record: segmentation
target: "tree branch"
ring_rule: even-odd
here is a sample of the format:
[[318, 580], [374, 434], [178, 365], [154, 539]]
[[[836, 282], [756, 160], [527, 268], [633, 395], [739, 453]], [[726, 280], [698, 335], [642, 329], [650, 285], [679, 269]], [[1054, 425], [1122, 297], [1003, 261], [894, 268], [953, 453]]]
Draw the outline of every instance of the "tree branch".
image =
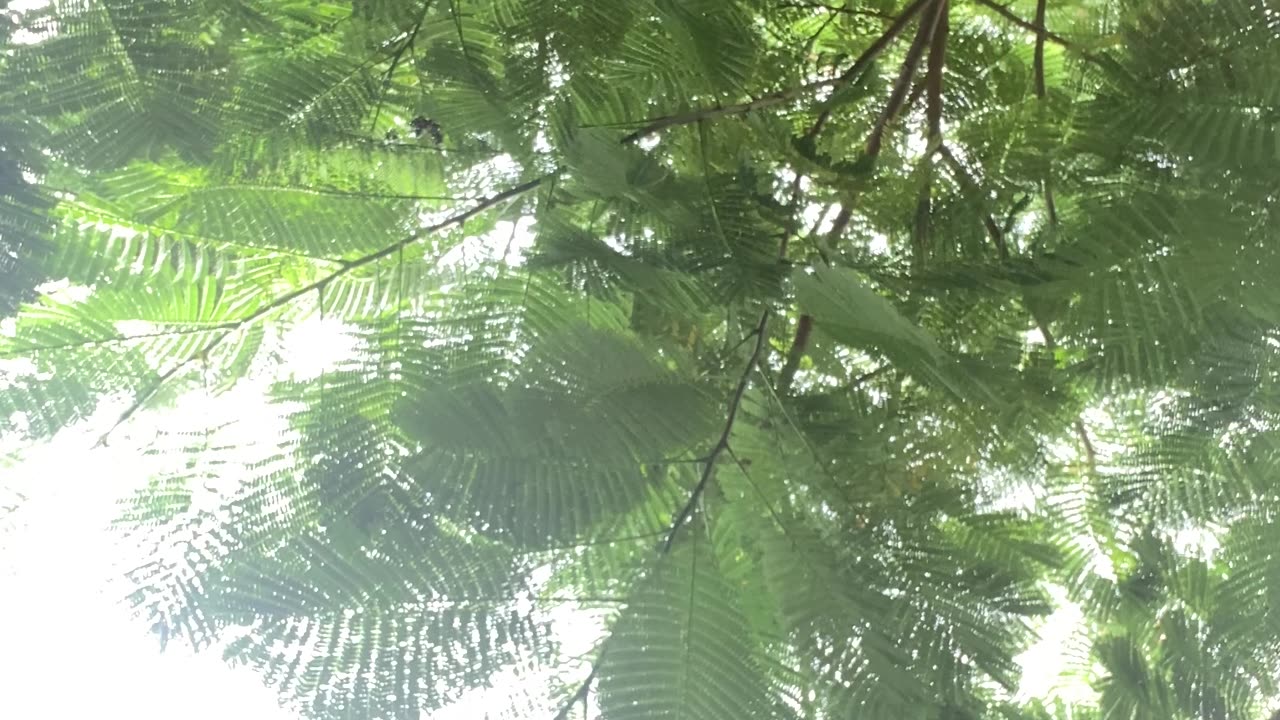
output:
[[[949, 30], [949, 11], [948, 0], [938, 0], [943, 4], [942, 15], [931, 40], [924, 86], [926, 94], [926, 115], [928, 146], [933, 149], [941, 143], [942, 135], [941, 123], [943, 107], [943, 72], [945, 64], [946, 43]], [[916, 270], [922, 269], [930, 247], [930, 224], [932, 213], [932, 185], [933, 181], [932, 152], [924, 158], [926, 176], [918, 197], [913, 234], [914, 245], [912, 262]]]
[[807, 344], [812, 330], [813, 322], [812, 316], [808, 314], [802, 314], [798, 320], [795, 334], [784, 364], [780, 372], [777, 388], [778, 394], [784, 397], [788, 395], [796, 373], [807, 348]]
[[[834, 86], [837, 90], [856, 80], [883, 51], [889, 46], [916, 15], [922, 10], [929, 0], [914, 0], [894, 21], [854, 62], [835, 82]], [[832, 103], [828, 102], [814, 124], [806, 134], [804, 139], [811, 139], [817, 136], [829, 120], [833, 109]]]
[[[1073, 423], [1073, 428], [1084, 452], [1086, 461], [1091, 475], [1096, 475], [1097, 469], [1097, 453], [1082, 418], [1077, 416]], [[1038, 314], [1031, 312], [1032, 318], [1044, 339], [1046, 348], [1055, 355], [1058, 347], [1056, 340], [1047, 323]]]
[[654, 119], [646, 125], [622, 138], [620, 142], [624, 144], [630, 144], [669, 128], [693, 123], [705, 120], [714, 120], [722, 117], [747, 113], [756, 110], [772, 107], [792, 101], [814, 90], [834, 85], [838, 80], [823, 80], [767, 94], [751, 101], [742, 103], [698, 109]]
[[1036, 9], [1034, 22], [1036, 37], [1033, 62], [1035, 89], [1037, 97], [1044, 99], [1046, 92], [1044, 49], [1047, 31], [1045, 23], [1047, 0], [1038, 0]]
[[[1035, 14], [1036, 40], [1034, 52], [1034, 78], [1036, 95], [1042, 101], [1046, 99], [1047, 93], [1045, 78], [1045, 72], [1044, 49], [1047, 31], [1046, 20], [1047, 0], [1038, 0]], [[1041, 181], [1042, 191], [1051, 228], [1057, 225], [1056, 204], [1052, 187], [1052, 165], [1046, 157], [1047, 166], [1045, 176]]]
[[932, 16], [921, 19], [916, 36], [908, 50], [897, 79], [885, 107], [876, 121], [866, 143], [866, 154], [872, 159], [878, 157], [882, 146], [883, 136], [889, 123], [897, 116], [903, 106], [920, 60], [942, 16], [946, 11], [946, 0], [931, 0], [934, 4]]
[[[1078, 47], [1072, 42], [1061, 36], [1047, 30], [1040, 19], [1040, 23], [1029, 22], [1015, 14], [1006, 7], [992, 0], [977, 0], [978, 3], [990, 9], [1021, 28], [1028, 30], [1046, 39], [1054, 42], [1064, 48], [1079, 51]], [[1087, 54], [1080, 51], [1083, 56], [1092, 57]]]
[[406, 52], [412, 47], [420, 31], [431, 6], [431, 0], [423, 0], [423, 9], [404, 42], [395, 50], [383, 79], [379, 93], [379, 99], [371, 123], [369, 132], [373, 132], [376, 128], [385, 95], [394, 74]]
[[603, 660], [603, 650], [600, 657], [595, 662], [589, 674], [580, 685], [572, 696], [562, 705], [560, 709], [554, 717], [554, 720], [567, 720], [574, 705], [579, 702], [583, 702], [587, 699], [591, 684], [593, 683]]
[[242, 319], [224, 324], [225, 332], [202, 346], [155, 379], [149, 387], [140, 392], [135, 400], [99, 438], [96, 445], [105, 445], [110, 435], [151, 400], [168, 381], [192, 363], [207, 356], [235, 332], [259, 320], [278, 309], [311, 292], [321, 290], [337, 278], [359, 268], [395, 254], [424, 237], [466, 221], [498, 204], [517, 197], [539, 186], [558, 171], [553, 172], [523, 183], [496, 194], [459, 213], [379, 250], [343, 264], [331, 273], [314, 282], [280, 296]]
[[[655, 119], [621, 139], [622, 144], [633, 143], [672, 127], [744, 113], [776, 106], [795, 100], [815, 90], [830, 87], [838, 90], [859, 76], [866, 68], [897, 36], [907, 24], [930, 0], [914, 0], [901, 14], [855, 61], [848, 69], [837, 78], [813, 82], [768, 94], [748, 102], [692, 110]], [[825, 118], [818, 126], [825, 123]]]
[[942, 134], [941, 123], [943, 107], [943, 72], [945, 64], [946, 46], [949, 30], [949, 0], [938, 0], [941, 6], [939, 11], [940, 15], [932, 35], [926, 73], [925, 90], [927, 94], [926, 107], [926, 115], [929, 139], [940, 139]]
[[789, 2], [783, 2], [778, 5], [779, 8], [821, 10], [836, 14], [843, 14], [873, 17], [886, 20], [894, 20], [894, 16], [880, 11], [856, 8], [842, 7], [819, 3]]
[[729, 441], [739, 408], [766, 343], [767, 327], [771, 312], [767, 310], [762, 313], [760, 320], [755, 328], [756, 340], [752, 353], [740, 377], [729, 404], [726, 421], [720, 436], [708, 455], [700, 478], [686, 502], [674, 519], [660, 551], [661, 555], [668, 555], [680, 529], [689, 518], [710, 481], [719, 457], [729, 447]]
[[1004, 233], [985, 207], [977, 181], [973, 178], [947, 146], [944, 144], [939, 146], [938, 151], [951, 167], [956, 178], [980, 206], [983, 223], [987, 233], [995, 246], [1002, 261], [1009, 259], [1009, 253]]

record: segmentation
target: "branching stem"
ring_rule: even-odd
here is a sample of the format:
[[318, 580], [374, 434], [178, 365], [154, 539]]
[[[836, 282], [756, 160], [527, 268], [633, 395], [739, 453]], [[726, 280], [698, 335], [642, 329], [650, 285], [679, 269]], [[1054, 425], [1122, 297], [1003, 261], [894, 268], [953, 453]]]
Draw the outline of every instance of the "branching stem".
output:
[[235, 332], [248, 326], [299, 298], [313, 292], [321, 291], [332, 281], [356, 269], [396, 254], [406, 247], [434, 233], [462, 223], [495, 206], [519, 196], [537, 187], [555, 174], [554, 172], [523, 183], [486, 198], [470, 208], [432, 225], [388, 246], [340, 265], [337, 269], [318, 280], [282, 295], [241, 319], [223, 324], [225, 332], [209, 341], [157, 377], [147, 388], [143, 389], [112, 425], [99, 438], [96, 445], [105, 445], [110, 435], [135, 414], [160, 391], [167, 382], [191, 364], [207, 356]]
[[[848, 69], [837, 78], [813, 82], [767, 94], [747, 102], [692, 110], [655, 119], [621, 139], [623, 144], [633, 143], [670, 128], [773, 107], [793, 101], [819, 89], [832, 88], [837, 91], [857, 78], [883, 50], [887, 48], [916, 14], [931, 0], [914, 0], [899, 16], [854, 62]], [[820, 117], [819, 130], [826, 120]], [[829, 114], [829, 110], [823, 112]]]

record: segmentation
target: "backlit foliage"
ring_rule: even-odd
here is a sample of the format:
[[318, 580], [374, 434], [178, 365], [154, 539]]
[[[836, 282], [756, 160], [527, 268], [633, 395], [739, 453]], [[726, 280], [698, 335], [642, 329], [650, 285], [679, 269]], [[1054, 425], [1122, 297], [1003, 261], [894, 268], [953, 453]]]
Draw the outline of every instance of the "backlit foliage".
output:
[[[1271, 0], [830, 0], [57, 0], [8, 11], [0, 67], [0, 376], [0, 433], [35, 444], [78, 422], [100, 422], [101, 443], [113, 443], [144, 417], [168, 412], [175, 430], [145, 442], [171, 466], [122, 505], [120, 525], [148, 550], [129, 599], [161, 641], [214, 647], [260, 673], [301, 716], [320, 719], [413, 719], [483, 697], [489, 712], [523, 718], [971, 720], [1077, 718], [1256, 720], [1275, 710], [1280, 659], [1280, 427], [1280, 262], [1276, 170], [1280, 165], [1280, 7]], [[266, 388], [274, 432], [251, 436], [183, 409], [232, 401], [245, 387]], [[1083, 612], [1060, 669], [1020, 665], [1058, 597]], [[1028, 697], [1050, 671], [1093, 692]], [[323, 349], [302, 340], [319, 329], [331, 346], [313, 373], [297, 369]]]

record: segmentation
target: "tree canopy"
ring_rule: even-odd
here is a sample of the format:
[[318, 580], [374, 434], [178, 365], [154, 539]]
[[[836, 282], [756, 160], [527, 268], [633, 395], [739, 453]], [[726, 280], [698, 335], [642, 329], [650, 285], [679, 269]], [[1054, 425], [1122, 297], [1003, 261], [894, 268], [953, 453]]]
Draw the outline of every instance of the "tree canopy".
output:
[[[1277, 708], [1280, 665], [1280, 308], [1277, 172], [1280, 157], [1280, 7], [1272, 0], [879, 0], [53, 0], [6, 12], [0, 91], [0, 429], [8, 440], [36, 444], [75, 424], [100, 423], [100, 443], [116, 442], [145, 416], [166, 412], [175, 429], [139, 440], [167, 464], [123, 505], [120, 524], [149, 556], [129, 577], [132, 604], [162, 643], [185, 642], [254, 668], [307, 719], [418, 719], [484, 692], [510, 717], [565, 719], [1260, 720]], [[1080, 609], [1063, 677], [1090, 693], [1027, 695], [1019, 657], [1064, 602]], [[279, 431], [251, 437], [198, 415], [249, 386], [267, 393]], [[295, 368], [319, 331], [332, 358], [310, 373]]]

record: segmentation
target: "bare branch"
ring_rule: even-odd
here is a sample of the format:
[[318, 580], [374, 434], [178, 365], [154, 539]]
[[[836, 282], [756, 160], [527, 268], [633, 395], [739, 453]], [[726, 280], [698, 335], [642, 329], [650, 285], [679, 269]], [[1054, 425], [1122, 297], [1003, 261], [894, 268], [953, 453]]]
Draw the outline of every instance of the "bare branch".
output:
[[[1073, 423], [1073, 428], [1084, 452], [1087, 465], [1091, 475], [1096, 475], [1098, 459], [1096, 449], [1090, 437], [1082, 418], [1077, 416]], [[1048, 325], [1038, 314], [1032, 312], [1032, 318], [1044, 339], [1046, 348], [1055, 355], [1058, 348], [1057, 342]]]
[[943, 73], [945, 62], [947, 37], [949, 32], [949, 0], [938, 0], [941, 6], [939, 11], [940, 15], [932, 35], [926, 73], [925, 90], [927, 94], [926, 107], [926, 116], [929, 138], [933, 140], [942, 138], [941, 121], [943, 106]]
[[[931, 40], [924, 89], [927, 94], [926, 105], [927, 136], [929, 147], [938, 147], [942, 137], [941, 123], [943, 107], [943, 72], [945, 64], [946, 43], [949, 30], [949, 13], [948, 0], [939, 0], [943, 5], [941, 17]], [[932, 215], [932, 185], [933, 181], [932, 152], [924, 158], [926, 176], [918, 197], [913, 232], [913, 264], [917, 270], [923, 267], [930, 245], [930, 223]]]
[[1047, 0], [1038, 0], [1035, 14], [1034, 25], [1037, 29], [1033, 63], [1036, 97], [1044, 98], [1046, 94], [1044, 49], [1047, 31], [1045, 23]]
[[824, 80], [771, 93], [750, 101], [731, 105], [697, 109], [660, 118], [653, 120], [643, 127], [627, 135], [620, 141], [624, 144], [633, 143], [669, 128], [693, 123], [705, 120], [712, 120], [727, 116], [742, 114], [783, 104], [797, 99], [814, 90], [834, 85], [838, 80]]
[[[1038, 98], [1043, 101], [1047, 95], [1047, 90], [1045, 78], [1045, 70], [1044, 49], [1047, 31], [1046, 20], [1047, 0], [1038, 0], [1035, 14], [1036, 40], [1034, 54], [1034, 73], [1035, 91]], [[1041, 183], [1043, 196], [1051, 228], [1057, 225], [1057, 211], [1052, 186], [1052, 168], [1050, 164]]]

